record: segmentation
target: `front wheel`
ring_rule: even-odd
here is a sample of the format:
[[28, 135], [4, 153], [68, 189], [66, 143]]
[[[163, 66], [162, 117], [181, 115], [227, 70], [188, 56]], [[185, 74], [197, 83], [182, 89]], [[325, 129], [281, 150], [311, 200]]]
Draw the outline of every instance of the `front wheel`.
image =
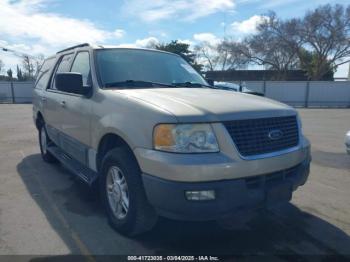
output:
[[154, 209], [148, 202], [143, 186], [140, 169], [135, 158], [128, 148], [117, 148], [110, 151], [105, 157], [103, 161], [100, 183], [100, 187], [101, 197], [107, 212], [110, 224], [119, 232], [130, 236], [137, 235], [152, 229], [157, 220], [157, 215]]
[[50, 163], [54, 163], [58, 161], [57, 160], [47, 149], [48, 145], [51, 143], [52, 143], [48, 136], [46, 131], [45, 124], [43, 124], [40, 126], [39, 133], [39, 142], [42, 159], [46, 162]]

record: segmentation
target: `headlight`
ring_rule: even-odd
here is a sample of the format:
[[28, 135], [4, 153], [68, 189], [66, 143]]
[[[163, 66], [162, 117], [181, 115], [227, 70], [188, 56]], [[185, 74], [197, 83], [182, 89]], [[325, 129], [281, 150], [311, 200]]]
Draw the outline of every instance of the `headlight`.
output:
[[219, 147], [215, 135], [210, 125], [211, 124], [158, 124], [154, 129], [153, 138], [154, 148], [158, 150], [171, 152], [184, 153], [198, 153], [219, 152]]

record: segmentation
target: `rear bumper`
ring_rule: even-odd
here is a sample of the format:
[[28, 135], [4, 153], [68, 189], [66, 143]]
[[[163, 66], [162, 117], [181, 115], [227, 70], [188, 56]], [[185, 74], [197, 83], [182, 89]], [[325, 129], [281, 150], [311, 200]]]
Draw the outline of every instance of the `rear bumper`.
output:
[[[292, 192], [305, 183], [308, 177], [310, 164], [310, 158], [308, 158], [296, 166], [281, 171], [259, 176], [229, 180], [214, 181], [206, 182], [179, 182], [162, 179], [151, 175], [143, 174], [143, 180], [147, 196], [149, 201], [156, 209], [159, 214], [166, 217], [183, 220], [216, 220], [232, 214], [240, 210], [249, 209], [253, 209], [280, 202], [286, 202], [290, 200]], [[195, 191], [197, 190], [215, 190], [216, 199], [207, 201], [190, 201], [185, 198], [185, 191]], [[272, 189], [282, 189], [276, 191], [273, 198], [267, 199], [268, 192]]]

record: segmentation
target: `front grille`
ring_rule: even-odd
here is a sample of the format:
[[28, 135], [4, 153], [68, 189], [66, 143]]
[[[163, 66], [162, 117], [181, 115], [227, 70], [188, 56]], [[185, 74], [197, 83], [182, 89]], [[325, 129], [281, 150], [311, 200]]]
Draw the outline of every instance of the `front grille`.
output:
[[[298, 145], [299, 137], [298, 126], [296, 116], [290, 116], [288, 117], [283, 117], [265, 118], [228, 121], [223, 123], [228, 131], [236, 146], [242, 156], [246, 157], [270, 153], [290, 148]], [[278, 133], [278, 137], [271, 135]]]

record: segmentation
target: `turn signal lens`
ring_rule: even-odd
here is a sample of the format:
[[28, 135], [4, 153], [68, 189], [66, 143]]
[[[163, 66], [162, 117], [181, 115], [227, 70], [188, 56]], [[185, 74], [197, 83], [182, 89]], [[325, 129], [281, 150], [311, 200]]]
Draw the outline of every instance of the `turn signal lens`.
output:
[[158, 149], [159, 148], [170, 147], [174, 145], [175, 143], [173, 138], [172, 131], [173, 130], [175, 125], [169, 124], [163, 124], [155, 127], [154, 132], [154, 143]]

